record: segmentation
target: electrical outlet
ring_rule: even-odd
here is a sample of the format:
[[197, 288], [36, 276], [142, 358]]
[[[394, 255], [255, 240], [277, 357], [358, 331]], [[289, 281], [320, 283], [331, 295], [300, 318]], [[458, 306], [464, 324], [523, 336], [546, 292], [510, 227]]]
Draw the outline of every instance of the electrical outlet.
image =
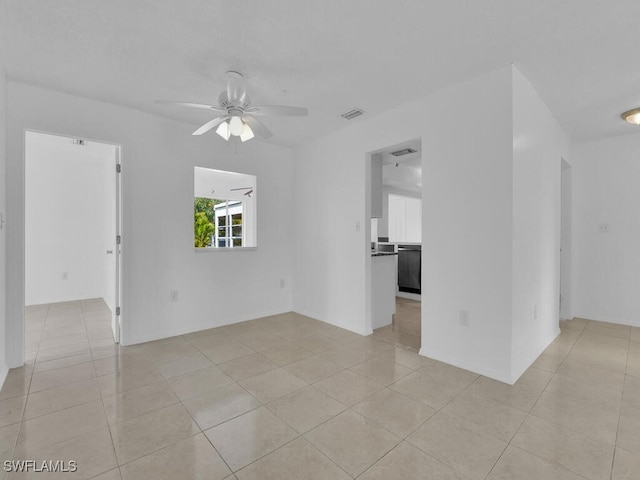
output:
[[608, 233], [609, 231], [609, 224], [600, 224], [599, 227], [599, 232], [602, 233]]
[[62, 275], [62, 280], [68, 280], [69, 276], [68, 272], [63, 272]]
[[469, 312], [465, 310], [461, 310], [459, 314], [459, 324], [462, 326], [469, 326]]
[[170, 295], [170, 301], [173, 302], [178, 302], [178, 290], [171, 290]]
[[361, 222], [357, 221], [355, 223], [355, 230], [356, 232], [360, 232], [360, 223]]

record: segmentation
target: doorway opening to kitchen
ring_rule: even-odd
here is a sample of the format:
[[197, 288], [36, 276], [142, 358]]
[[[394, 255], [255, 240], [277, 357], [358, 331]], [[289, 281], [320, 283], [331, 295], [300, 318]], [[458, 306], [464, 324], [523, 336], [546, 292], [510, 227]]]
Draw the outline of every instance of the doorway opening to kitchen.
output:
[[[370, 175], [371, 251], [371, 263], [370, 267], [371, 289], [370, 301], [371, 325], [374, 337], [417, 352], [421, 345], [422, 246], [422, 147], [420, 138], [408, 141], [369, 153]], [[391, 307], [385, 300], [389, 298], [388, 292], [389, 284], [393, 290]], [[393, 310], [389, 316], [389, 307]]]
[[121, 204], [121, 176], [120, 147], [112, 144], [46, 133], [26, 131], [25, 139], [25, 361], [63, 363], [69, 366], [90, 359], [92, 350], [111, 347], [120, 340], [121, 314], [120, 310]]

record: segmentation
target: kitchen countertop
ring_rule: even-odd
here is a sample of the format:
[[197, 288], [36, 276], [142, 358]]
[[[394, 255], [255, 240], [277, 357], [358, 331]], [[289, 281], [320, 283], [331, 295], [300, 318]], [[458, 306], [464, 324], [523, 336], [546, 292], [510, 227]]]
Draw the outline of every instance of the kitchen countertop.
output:
[[371, 251], [371, 255], [372, 257], [383, 256], [389, 256], [398, 255], [398, 253], [396, 252], [381, 252], [373, 250]]
[[378, 242], [379, 245], [422, 245], [422, 243], [420, 242]]

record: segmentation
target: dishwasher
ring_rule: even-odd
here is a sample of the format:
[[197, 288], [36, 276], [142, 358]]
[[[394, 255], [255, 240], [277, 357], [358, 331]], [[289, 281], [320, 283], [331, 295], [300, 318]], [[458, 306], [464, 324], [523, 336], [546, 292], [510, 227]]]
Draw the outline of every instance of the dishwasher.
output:
[[399, 291], [410, 293], [421, 294], [421, 245], [398, 245], [398, 285]]

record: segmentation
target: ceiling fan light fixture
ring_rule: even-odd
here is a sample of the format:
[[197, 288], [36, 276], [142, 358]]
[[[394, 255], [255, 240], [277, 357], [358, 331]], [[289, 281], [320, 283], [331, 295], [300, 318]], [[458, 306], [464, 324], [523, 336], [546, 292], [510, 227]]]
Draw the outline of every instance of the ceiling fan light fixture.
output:
[[232, 116], [229, 122], [229, 130], [232, 136], [239, 136], [242, 134], [244, 125], [240, 117], [236, 116]]
[[622, 113], [621, 116], [622, 118], [629, 123], [635, 125], [640, 125], [640, 108], [635, 108]]
[[229, 140], [231, 134], [229, 126], [230, 125], [226, 121], [221, 123], [218, 127], [216, 131], [217, 134], [227, 141]]
[[269, 116], [308, 116], [308, 110], [302, 107], [275, 105], [255, 105], [249, 100], [243, 75], [235, 71], [228, 71], [227, 76], [227, 88], [221, 92], [218, 98], [218, 105], [213, 105], [189, 102], [157, 101], [156, 103], [209, 110], [215, 112], [219, 115], [200, 126], [192, 135], [198, 136], [207, 133], [215, 128], [218, 135], [229, 142], [231, 136], [239, 137], [244, 142], [256, 136], [267, 139], [273, 136], [267, 127], [256, 117]]
[[254, 138], [254, 133], [252, 129], [250, 128], [248, 124], [244, 124], [243, 127], [240, 137], [241, 141], [244, 142], [253, 138]]

